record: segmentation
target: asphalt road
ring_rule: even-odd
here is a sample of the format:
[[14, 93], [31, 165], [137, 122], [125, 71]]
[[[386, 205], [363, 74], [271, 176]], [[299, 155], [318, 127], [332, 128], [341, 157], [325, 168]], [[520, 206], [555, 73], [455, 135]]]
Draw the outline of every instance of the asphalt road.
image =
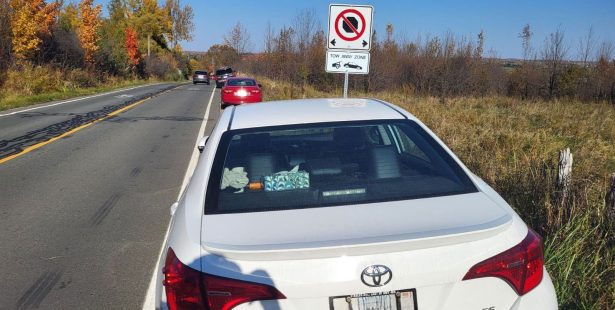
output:
[[[34, 150], [0, 164], [0, 268], [3, 278], [0, 282], [0, 309], [136, 309], [141, 308], [169, 220], [169, 207], [177, 198], [210, 98], [212, 103], [205, 134], [210, 133], [219, 115], [219, 93], [213, 85], [159, 84], [47, 107], [43, 105], [34, 110], [0, 112], [0, 159], [33, 146]], [[42, 141], [76, 128], [75, 132], [38, 148]], [[123, 112], [119, 110], [156, 93], [153, 97]], [[119, 113], [88, 126], [82, 126], [113, 112]]]

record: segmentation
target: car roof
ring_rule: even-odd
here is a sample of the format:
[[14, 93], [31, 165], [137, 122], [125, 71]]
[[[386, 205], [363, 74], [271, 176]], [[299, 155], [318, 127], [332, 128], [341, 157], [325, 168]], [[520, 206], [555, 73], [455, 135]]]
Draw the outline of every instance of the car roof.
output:
[[374, 99], [341, 99], [332, 98], [328, 99], [303, 99], [295, 100], [273, 101], [253, 104], [241, 105], [234, 108], [229, 129], [239, 129], [272, 126], [329, 122], [352, 121], [387, 119], [416, 119], [409, 113], [402, 114], [401, 109], [393, 105]]

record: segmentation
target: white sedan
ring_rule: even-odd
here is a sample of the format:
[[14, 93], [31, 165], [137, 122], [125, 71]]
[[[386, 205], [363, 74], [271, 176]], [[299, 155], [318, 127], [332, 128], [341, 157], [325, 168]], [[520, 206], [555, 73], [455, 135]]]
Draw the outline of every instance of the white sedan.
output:
[[473, 173], [423, 124], [409, 113], [389, 103], [367, 99], [314, 99], [273, 102], [233, 107], [225, 110], [204, 147], [195, 171], [173, 214], [169, 233], [160, 262], [157, 292], [157, 307], [175, 309], [421, 309], [521, 310], [528, 309], [558, 309], [555, 291], [544, 264], [542, 241], [495, 191]]

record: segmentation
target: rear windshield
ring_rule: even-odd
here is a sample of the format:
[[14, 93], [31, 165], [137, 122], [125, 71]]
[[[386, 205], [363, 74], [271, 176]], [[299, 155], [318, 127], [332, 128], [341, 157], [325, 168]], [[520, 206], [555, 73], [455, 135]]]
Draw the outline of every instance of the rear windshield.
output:
[[231, 68], [227, 68], [229, 69], [220, 69], [216, 71], [216, 75], [218, 75], [229, 74], [233, 72]]
[[256, 86], [256, 84], [255, 80], [251, 79], [229, 79], [227, 82], [227, 86]]
[[200, 75], [207, 75], [207, 72], [205, 71], [195, 71], [194, 75], [195, 74]]
[[407, 120], [377, 121], [329, 123], [313, 125], [299, 125], [228, 131], [223, 136], [214, 161], [208, 188], [205, 214], [218, 214], [296, 209], [422, 198], [475, 192], [477, 190], [463, 171], [441, 146], [415, 123]]

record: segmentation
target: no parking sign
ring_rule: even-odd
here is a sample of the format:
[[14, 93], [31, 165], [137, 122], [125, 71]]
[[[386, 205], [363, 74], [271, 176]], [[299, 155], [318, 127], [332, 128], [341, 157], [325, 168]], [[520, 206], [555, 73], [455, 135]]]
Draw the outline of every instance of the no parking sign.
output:
[[369, 51], [371, 48], [372, 24], [373, 14], [373, 7], [365, 5], [353, 5], [331, 4], [329, 7], [329, 25], [328, 48], [331, 49], [357, 50]]

